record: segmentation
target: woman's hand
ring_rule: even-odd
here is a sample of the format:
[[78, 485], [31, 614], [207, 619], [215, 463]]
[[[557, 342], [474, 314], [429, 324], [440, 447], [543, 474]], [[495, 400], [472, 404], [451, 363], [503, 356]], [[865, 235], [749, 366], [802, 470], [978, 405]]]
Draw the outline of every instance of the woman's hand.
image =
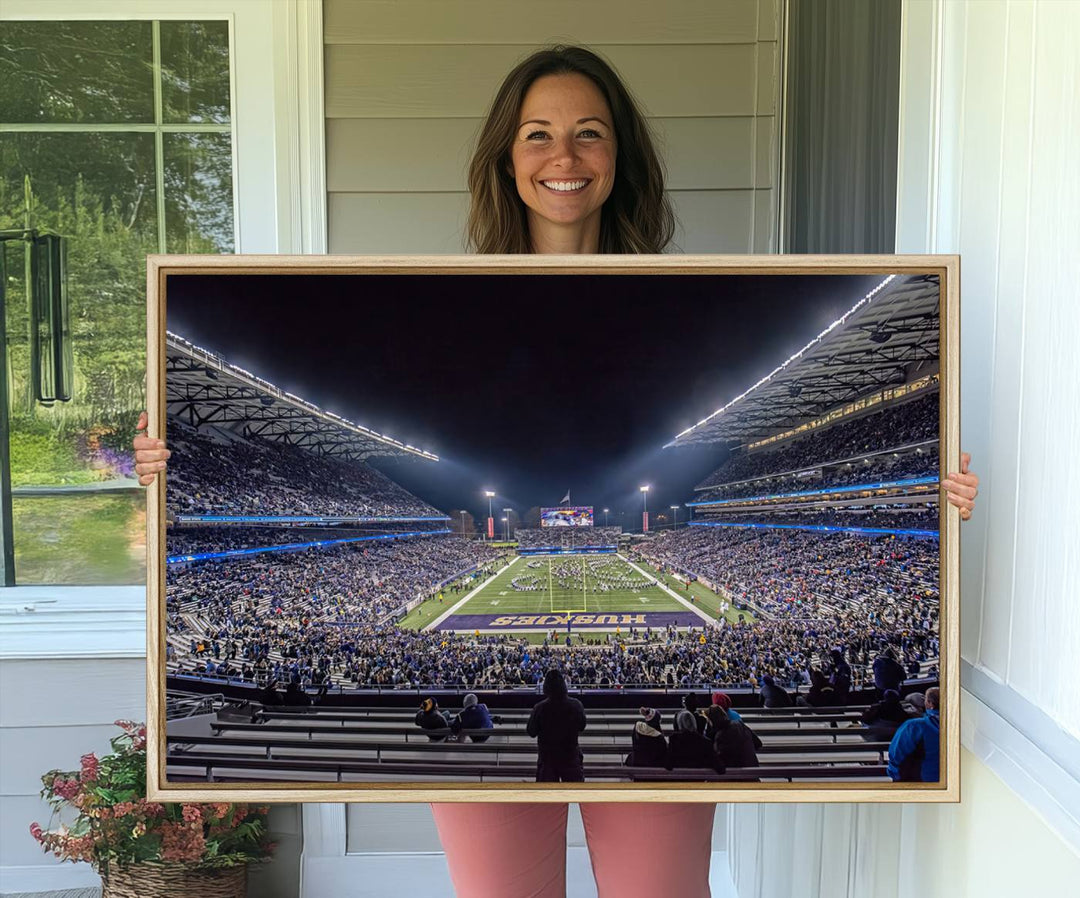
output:
[[[133, 441], [133, 446], [135, 453], [135, 470], [140, 484], [146, 486], [152, 484], [158, 472], [166, 470], [166, 461], [172, 453], [166, 448], [163, 440], [151, 438], [143, 434], [136, 436]], [[136, 427], [137, 431], [145, 431], [148, 424], [148, 417], [145, 411], [140, 414]]]
[[962, 452], [961, 461], [961, 471], [957, 473], [952, 472], [948, 474], [948, 478], [942, 481], [940, 485], [946, 492], [947, 500], [959, 509], [961, 518], [965, 521], [971, 518], [975, 499], [978, 493], [979, 478], [976, 474], [969, 472], [970, 454]]

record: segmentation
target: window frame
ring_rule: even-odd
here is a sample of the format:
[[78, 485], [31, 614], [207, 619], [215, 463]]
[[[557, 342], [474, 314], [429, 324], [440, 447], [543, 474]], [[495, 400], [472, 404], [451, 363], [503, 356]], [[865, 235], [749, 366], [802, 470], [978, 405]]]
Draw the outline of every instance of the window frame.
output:
[[[51, 0], [6, 0], [0, 8], [0, 21], [129, 20], [224, 20], [229, 23], [231, 120], [235, 249], [236, 253], [287, 254], [326, 253], [326, 219], [322, 3], [300, 0], [253, 3], [248, 0]], [[0, 589], [0, 658], [136, 657], [145, 655], [145, 586], [105, 586], [19, 585]], [[100, 637], [87, 640], [87, 629], [100, 631]]]

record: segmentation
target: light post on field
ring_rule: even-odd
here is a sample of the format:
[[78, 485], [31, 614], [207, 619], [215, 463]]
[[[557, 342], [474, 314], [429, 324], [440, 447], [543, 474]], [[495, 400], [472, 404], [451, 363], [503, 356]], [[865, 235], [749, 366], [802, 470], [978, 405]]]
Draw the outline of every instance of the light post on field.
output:
[[487, 522], [487, 539], [490, 540], [494, 538], [494, 524], [492, 506], [492, 499], [497, 494], [493, 491], [485, 490], [484, 495], [488, 498], [489, 512]]
[[461, 534], [464, 539], [465, 536], [465, 520], [466, 512], [463, 508], [461, 511], [460, 509], [461, 521]]
[[605, 508], [604, 507], [603, 512], [605, 516], [605, 527], [609, 526], [608, 525], [608, 517], [610, 509], [609, 508]]
[[506, 516], [502, 518], [503, 521], [506, 525], [505, 529], [506, 531], [506, 541], [509, 542], [510, 540], [510, 526], [509, 522], [512, 509], [508, 508], [504, 508], [503, 511]]
[[643, 514], [642, 521], [643, 533], [648, 533], [647, 495], [650, 488], [647, 484], [639, 487], [639, 489], [643, 497]]
[[671, 505], [670, 507], [674, 512], [674, 518], [673, 529], [677, 529], [677, 522], [678, 524], [677, 518], [679, 506], [677, 505]]

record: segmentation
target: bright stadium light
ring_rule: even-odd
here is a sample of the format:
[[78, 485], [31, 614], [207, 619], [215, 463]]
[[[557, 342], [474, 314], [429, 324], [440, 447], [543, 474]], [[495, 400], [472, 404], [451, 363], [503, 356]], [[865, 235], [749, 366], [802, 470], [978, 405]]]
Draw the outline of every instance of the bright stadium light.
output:
[[678, 515], [679, 505], [671, 505], [670, 507], [674, 512], [674, 519], [673, 528], [677, 529], [678, 519]]
[[492, 506], [492, 498], [497, 494], [493, 491], [489, 490], [484, 490], [484, 495], [488, 498], [489, 504], [489, 511], [487, 525], [486, 538], [490, 540], [494, 538], [494, 524]]
[[844, 325], [853, 314], [869, 303], [891, 282], [898, 276], [890, 274], [839, 318], [832, 323], [801, 349], [760, 379], [748, 389], [692, 426], [681, 431], [667, 446], [671, 446], [680, 439], [719, 415], [780, 373], [784, 371], [789, 365], [798, 360], [808, 351], [817, 345], [834, 330]]
[[649, 485], [644, 485], [639, 487], [640, 492], [642, 493], [643, 501], [642, 523], [643, 533], [648, 533], [647, 495], [650, 488]]
[[605, 516], [605, 527], [609, 526], [608, 525], [608, 517], [610, 509], [609, 508], [605, 508], [604, 507], [603, 512]]

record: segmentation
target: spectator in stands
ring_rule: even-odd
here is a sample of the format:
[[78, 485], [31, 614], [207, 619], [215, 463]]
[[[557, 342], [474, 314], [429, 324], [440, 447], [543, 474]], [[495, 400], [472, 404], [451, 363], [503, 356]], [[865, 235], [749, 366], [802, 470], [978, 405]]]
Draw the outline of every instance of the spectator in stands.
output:
[[939, 760], [940, 756], [939, 688], [931, 687], [925, 694], [926, 710], [924, 716], [903, 723], [895, 733], [889, 748], [888, 774], [894, 781], [907, 782], [938, 782], [940, 778]]
[[874, 684], [879, 696], [883, 696], [889, 690], [899, 691], [905, 679], [905, 673], [903, 667], [898, 663], [893, 649], [890, 645], [873, 663]]
[[741, 716], [734, 710], [731, 697], [726, 693], [722, 691], [714, 691], [711, 696], [712, 705], [721, 707], [731, 719], [738, 721], [742, 720]]
[[543, 683], [544, 698], [533, 707], [526, 729], [528, 735], [538, 740], [537, 782], [584, 782], [583, 756], [578, 743], [578, 733], [586, 728], [586, 718], [583, 705], [578, 699], [569, 697], [564, 675], [553, 667], [546, 672]]
[[312, 703], [312, 701], [303, 688], [299, 676], [294, 676], [287, 687], [284, 699], [284, 705], [291, 707], [309, 707]]
[[904, 697], [901, 704], [911, 717], [918, 717], [923, 715], [926, 709], [925, 700], [925, 694], [920, 692], [912, 692]]
[[699, 734], [704, 735], [707, 723], [705, 716], [699, 709], [698, 702], [698, 698], [696, 693], [690, 692], [683, 697], [682, 702], [683, 708], [692, 715]]
[[267, 684], [259, 693], [259, 701], [265, 707], [279, 707], [283, 705], [284, 701], [277, 689], [278, 684], [276, 679], [272, 679]]
[[[445, 730], [448, 726], [446, 719], [439, 709], [435, 699], [430, 697], [423, 700], [420, 708], [415, 716], [415, 724], [425, 730]], [[429, 742], [443, 742], [447, 738], [445, 734], [428, 734]]]
[[891, 741], [900, 725], [909, 720], [911, 716], [901, 703], [899, 693], [894, 689], [889, 689], [884, 692], [884, 698], [879, 702], [872, 705], [863, 712], [861, 716], [862, 723], [869, 727], [869, 732], [863, 735], [866, 741], [879, 742]]
[[[455, 717], [451, 723], [451, 728], [455, 736], [460, 736], [461, 730], [494, 729], [494, 720], [486, 704], [479, 702], [477, 696], [473, 693], [469, 693], [464, 698], [462, 712]], [[489, 735], [473, 734], [470, 737], [472, 742], [485, 742], [489, 739]]]
[[709, 711], [710, 722], [714, 733], [713, 746], [718, 757], [725, 767], [758, 767], [756, 750], [762, 748], [762, 742], [744, 722], [734, 720], [718, 706], [713, 706]]
[[635, 723], [632, 733], [632, 750], [626, 760], [626, 765], [640, 767], [665, 767], [668, 750], [667, 742], [661, 728], [661, 714], [652, 708], [642, 707], [640, 711], [642, 719]]
[[781, 687], [777, 685], [773, 676], [766, 674], [762, 680], [762, 686], [759, 692], [759, 700], [764, 708], [781, 708], [790, 707], [793, 703], [790, 695]]
[[849, 695], [852, 685], [852, 675], [851, 668], [844, 656], [844, 648], [832, 649], [830, 653], [831, 667], [829, 678], [829, 684], [833, 690], [835, 704], [840, 705], [847, 704]]
[[815, 669], [810, 672], [811, 685], [804, 702], [811, 707], [829, 707], [838, 704], [835, 691], [822, 671]]
[[696, 719], [697, 715], [688, 710], [680, 710], [676, 716], [676, 728], [669, 740], [666, 768], [670, 770], [680, 768], [706, 768], [722, 774], [725, 770], [724, 764], [717, 755], [711, 743], [699, 731]]

